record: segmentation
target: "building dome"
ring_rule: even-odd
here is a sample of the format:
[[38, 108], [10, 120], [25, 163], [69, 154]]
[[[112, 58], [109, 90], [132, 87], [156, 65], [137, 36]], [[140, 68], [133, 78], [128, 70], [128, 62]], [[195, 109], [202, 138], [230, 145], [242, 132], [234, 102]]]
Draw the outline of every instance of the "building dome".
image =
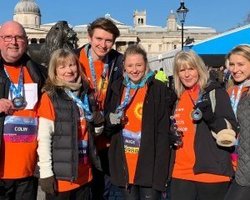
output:
[[40, 9], [38, 5], [36, 4], [34, 0], [19, 0], [21, 1], [17, 3], [14, 9], [14, 14], [18, 14], [31, 13], [35, 14], [39, 16], [41, 16]]
[[16, 5], [14, 9], [14, 11], [13, 20], [18, 22], [24, 26], [25, 27], [40, 27], [41, 21], [41, 14], [40, 9], [34, 0], [20, 0]]

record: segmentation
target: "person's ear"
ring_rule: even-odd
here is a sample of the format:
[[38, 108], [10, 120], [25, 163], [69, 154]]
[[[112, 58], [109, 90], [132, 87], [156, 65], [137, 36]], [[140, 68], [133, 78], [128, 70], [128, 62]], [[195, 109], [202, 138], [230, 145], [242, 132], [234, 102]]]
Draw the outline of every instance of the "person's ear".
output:
[[90, 43], [92, 39], [92, 37], [88, 34], [87, 33], [87, 38], [89, 42]]

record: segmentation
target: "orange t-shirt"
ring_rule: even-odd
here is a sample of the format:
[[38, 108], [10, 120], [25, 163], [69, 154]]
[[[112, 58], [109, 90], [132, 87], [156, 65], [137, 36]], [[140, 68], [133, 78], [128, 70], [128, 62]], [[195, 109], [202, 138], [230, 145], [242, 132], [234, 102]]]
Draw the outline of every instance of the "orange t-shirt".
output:
[[104, 65], [103, 61], [99, 60], [94, 61], [94, 63], [93, 64], [96, 77], [96, 82], [97, 88], [95, 88], [95, 84], [92, 76], [88, 58], [84, 50], [83, 49], [80, 53], [80, 57], [79, 58], [81, 65], [82, 63], [83, 71], [88, 79], [90, 84], [90, 86], [93, 90], [97, 90], [96, 91], [95, 95], [100, 107], [100, 111], [104, 109], [104, 102], [106, 97], [106, 93], [108, 84], [108, 72], [107, 70], [105, 79], [102, 78], [102, 74], [104, 69]]
[[[78, 178], [73, 182], [69, 181], [59, 180], [57, 181], [58, 185], [58, 191], [61, 192], [72, 190], [81, 186], [91, 181], [92, 179], [92, 175], [91, 166], [88, 155], [87, 156], [88, 135], [86, 124], [86, 120], [84, 119], [80, 119], [78, 130], [79, 136], [78, 134], [79, 150], [79, 157], [78, 174]], [[42, 96], [38, 109], [38, 116], [41, 117], [54, 121], [55, 121], [55, 113], [53, 105], [49, 97], [45, 92]]]
[[222, 182], [230, 181], [229, 177], [207, 173], [194, 174], [193, 168], [195, 163], [194, 141], [196, 129], [196, 125], [194, 124], [191, 116], [191, 112], [193, 111], [194, 102], [198, 99], [199, 91], [199, 87], [195, 86], [192, 90], [186, 90], [181, 96], [176, 108], [174, 117], [175, 117], [177, 125], [179, 130], [183, 132], [183, 145], [180, 149], [176, 150], [176, 155], [172, 178], [175, 178], [194, 181], [201, 182], [209, 183]]
[[[145, 96], [146, 96], [147, 87], [146, 85], [143, 87], [138, 89], [137, 91], [133, 89], [131, 89], [130, 93], [133, 97], [131, 102], [128, 106], [125, 111], [125, 115], [128, 121], [127, 122], [123, 130], [123, 137], [125, 154], [129, 175], [129, 183], [132, 184], [134, 183], [134, 178], [135, 176], [139, 150], [140, 146], [141, 138], [141, 132], [142, 116], [143, 104]], [[124, 88], [122, 101], [123, 101], [125, 93], [125, 89]]]
[[[108, 78], [107, 74], [106, 77], [105, 81], [101, 76], [103, 72], [104, 66], [104, 65], [103, 61], [99, 60], [95, 60], [97, 61], [94, 61], [94, 71], [95, 69], [97, 87], [96, 89], [95, 96], [97, 100], [99, 107], [100, 111], [103, 111], [104, 109], [104, 104], [106, 96], [107, 89], [108, 83]], [[81, 65], [82, 65], [84, 74], [85, 74], [89, 81], [91, 89], [94, 90], [95, 90], [94, 85], [95, 87], [91, 73], [91, 71], [88, 58], [83, 48], [80, 53], [80, 57], [79, 58]], [[109, 147], [109, 140], [102, 135], [99, 136], [95, 138], [96, 145], [98, 150], [105, 149], [108, 145]], [[105, 73], [108, 74], [109, 72]]]
[[[4, 125], [3, 136], [3, 142], [1, 147], [0, 164], [0, 179], [12, 179], [23, 178], [28, 177], [33, 175], [37, 159], [37, 155], [36, 151], [37, 145], [37, 125], [36, 106], [32, 109], [17, 110], [11, 115], [7, 115], [5, 119]], [[15, 84], [19, 83], [18, 82], [21, 67], [5, 66], [5, 68], [10, 77], [11, 81]], [[23, 67], [24, 84], [29, 84], [33, 83], [33, 82], [26, 67]]]

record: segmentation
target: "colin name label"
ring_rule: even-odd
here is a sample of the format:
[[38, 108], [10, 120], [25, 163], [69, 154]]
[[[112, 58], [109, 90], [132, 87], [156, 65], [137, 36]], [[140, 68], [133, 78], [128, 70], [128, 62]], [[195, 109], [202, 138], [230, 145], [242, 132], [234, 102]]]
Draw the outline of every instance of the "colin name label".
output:
[[37, 118], [28, 117], [12, 116], [8, 116], [5, 118], [4, 125], [4, 139], [6, 142], [25, 143], [29, 143], [35, 141], [37, 136], [37, 127], [38, 121], [37, 123]]

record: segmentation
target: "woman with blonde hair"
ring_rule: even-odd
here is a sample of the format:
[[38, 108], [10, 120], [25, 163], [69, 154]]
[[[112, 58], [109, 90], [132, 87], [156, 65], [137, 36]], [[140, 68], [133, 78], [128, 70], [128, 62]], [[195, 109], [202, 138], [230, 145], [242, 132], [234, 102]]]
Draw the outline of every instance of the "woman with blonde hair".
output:
[[122, 192], [123, 196], [125, 200], [142, 200], [146, 199], [151, 200], [158, 200], [162, 192], [166, 190], [166, 183], [168, 179], [168, 173], [170, 149], [169, 132], [169, 124], [170, 110], [175, 99], [173, 92], [168, 88], [166, 84], [154, 78], [154, 73], [149, 69], [146, 52], [140, 45], [131, 45], [126, 50], [124, 54], [124, 76], [113, 83], [111, 87], [113, 95], [109, 104], [107, 118], [106, 134], [111, 137], [111, 143], [109, 153], [109, 159], [111, 179], [112, 184], [118, 186]]
[[40, 178], [39, 182], [42, 190], [46, 193], [46, 200], [72, 200], [91, 199], [90, 187], [90, 183], [92, 179], [92, 164], [96, 164], [98, 168], [99, 160], [95, 155], [96, 150], [93, 141], [94, 135], [99, 134], [101, 130], [100, 126], [103, 121], [102, 117], [95, 112], [94, 103], [89, 102], [88, 84], [81, 71], [81, 67], [77, 57], [74, 53], [66, 49], [60, 49], [53, 52], [49, 65], [47, 81], [44, 87], [44, 92], [42, 96], [38, 110], [39, 121], [38, 132], [38, 147], [37, 151], [39, 157], [38, 164], [40, 172]]
[[232, 154], [232, 158], [235, 168], [236, 168], [235, 177], [232, 183], [225, 199], [228, 200], [245, 200], [249, 199], [250, 193], [250, 134], [250, 106], [249, 108], [250, 100], [249, 90], [250, 88], [250, 45], [239, 45], [231, 50], [227, 56], [227, 58], [229, 61], [229, 68], [234, 84], [228, 91], [230, 95], [231, 103], [232, 106], [240, 127], [236, 144], [235, 150]]
[[181, 51], [175, 56], [174, 63], [174, 75], [175, 89], [178, 97], [178, 101], [174, 113], [174, 118], [178, 131], [182, 132], [182, 144], [175, 152], [175, 157], [172, 171], [171, 190], [171, 200], [178, 200], [182, 199], [189, 200], [222, 200], [227, 191], [233, 172], [230, 157], [230, 146], [233, 146], [235, 139], [235, 131], [231, 128], [236, 128], [236, 121], [230, 104], [230, 100], [228, 94], [218, 83], [209, 81], [209, 75], [205, 65], [201, 58], [194, 51]]

